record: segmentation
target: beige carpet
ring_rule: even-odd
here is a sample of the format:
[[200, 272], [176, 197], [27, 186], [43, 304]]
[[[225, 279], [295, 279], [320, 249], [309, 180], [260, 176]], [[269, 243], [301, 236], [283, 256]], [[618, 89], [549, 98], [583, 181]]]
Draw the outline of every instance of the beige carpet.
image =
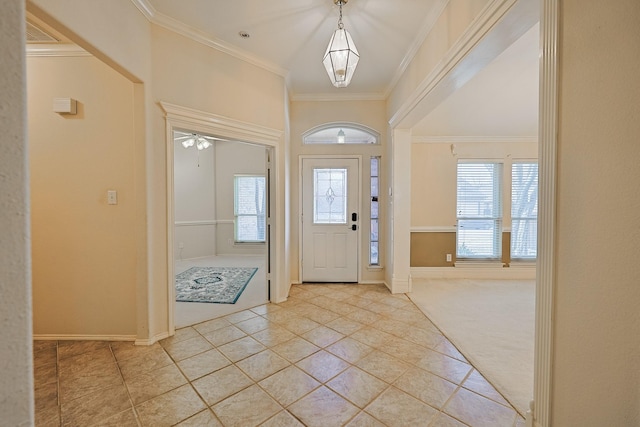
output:
[[535, 280], [480, 280], [458, 279], [419, 279], [413, 281], [413, 292], [408, 294], [411, 299], [451, 341], [461, 352], [522, 415], [526, 412], [533, 395], [534, 344]]

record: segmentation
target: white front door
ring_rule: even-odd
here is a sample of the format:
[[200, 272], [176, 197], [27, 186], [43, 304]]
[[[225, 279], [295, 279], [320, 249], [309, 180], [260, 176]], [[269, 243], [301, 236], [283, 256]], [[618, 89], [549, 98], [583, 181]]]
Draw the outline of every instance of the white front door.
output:
[[336, 159], [304, 158], [302, 165], [302, 282], [323, 282], [346, 283], [358, 281], [359, 186], [359, 158]]

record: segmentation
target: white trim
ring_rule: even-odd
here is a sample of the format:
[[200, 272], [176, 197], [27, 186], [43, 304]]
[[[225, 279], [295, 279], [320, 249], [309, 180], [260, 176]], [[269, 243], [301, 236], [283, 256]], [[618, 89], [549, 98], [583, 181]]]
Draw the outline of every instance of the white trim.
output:
[[477, 268], [482, 269], [491, 268], [500, 269], [505, 267], [504, 263], [500, 261], [492, 260], [483, 261], [485, 260], [461, 259], [457, 259], [454, 264], [454, 268]]
[[363, 281], [359, 281], [356, 285], [378, 285], [384, 283], [383, 281], [379, 280], [361, 280]]
[[153, 21], [153, 16], [157, 13], [154, 7], [146, 0], [131, 0], [132, 2], [149, 21]]
[[[313, 127], [302, 133], [302, 143], [305, 145], [319, 145], [313, 143], [305, 144], [305, 140], [311, 135], [324, 130], [338, 128], [347, 129], [352, 129], [366, 133], [376, 138], [376, 144], [344, 144], [347, 145], [369, 145], [380, 146], [382, 142], [380, 132], [368, 126], [353, 122], [328, 122]], [[324, 144], [327, 145], [338, 145], [336, 144]]]
[[437, 233], [450, 232], [457, 233], [457, 226], [413, 226], [409, 229], [411, 233]]
[[311, 102], [322, 102], [345, 101], [386, 101], [387, 95], [383, 93], [299, 93], [290, 95], [290, 100], [296, 102], [308, 101]]
[[228, 219], [230, 220], [217, 220], [217, 224], [222, 225], [232, 224], [231, 225], [235, 224], [235, 221], [233, 219]]
[[95, 335], [73, 334], [34, 334], [33, 337], [34, 340], [55, 340], [62, 341], [75, 340], [98, 341], [136, 341], [136, 335]]
[[391, 294], [406, 293], [412, 292], [412, 275], [410, 275], [406, 278], [400, 278], [392, 277], [392, 286], [390, 289]]
[[412, 143], [417, 144], [433, 144], [456, 143], [538, 143], [538, 136], [412, 136]]
[[254, 124], [206, 112], [161, 101], [160, 105], [166, 114], [166, 117], [175, 125], [172, 127], [179, 127], [183, 126], [191, 129], [208, 132], [212, 133], [217, 136], [248, 142], [253, 142], [261, 144], [276, 145], [282, 137], [283, 131]]
[[439, 18], [445, 9], [449, 2], [449, 0], [437, 0], [438, 2], [429, 11], [411, 46], [400, 63], [384, 94], [384, 98], [387, 99], [413, 60], [429, 34], [433, 29]]
[[411, 277], [414, 279], [478, 279], [531, 280], [535, 279], [536, 275], [535, 269], [515, 269], [499, 267], [497, 268], [479, 267], [411, 267]]
[[517, 0], [494, 0], [489, 3], [480, 14], [465, 31], [464, 33], [448, 51], [446, 55], [440, 62], [423, 80], [413, 92], [411, 96], [402, 104], [398, 110], [389, 121], [391, 127], [396, 128], [418, 105], [434, 88], [438, 86], [453, 69], [457, 66], [461, 59], [468, 55], [482, 38], [504, 15], [509, 8], [515, 4]]
[[91, 57], [93, 55], [80, 47], [72, 44], [28, 44], [26, 50], [26, 56], [29, 57]]
[[221, 222], [220, 221], [214, 220], [202, 220], [198, 221], [175, 221], [174, 224], [176, 227], [191, 226], [205, 226], [216, 225]]
[[536, 262], [535, 260], [527, 261], [529, 260], [513, 259], [509, 264], [509, 268], [535, 269], [536, 267]]
[[[159, 104], [165, 112], [166, 163], [167, 225], [167, 279], [168, 331], [167, 336], [173, 335], [175, 331], [175, 292], [174, 279], [175, 275], [173, 254], [175, 253], [175, 216], [174, 207], [175, 203], [174, 184], [174, 143], [173, 133], [174, 129], [182, 128], [203, 133], [209, 133], [218, 137], [228, 138], [236, 141], [252, 143], [263, 147], [267, 150], [269, 158], [277, 159], [281, 140], [284, 134], [282, 131], [205, 112], [160, 101]], [[281, 270], [280, 266], [283, 261], [274, 257], [272, 261], [271, 280], [272, 285], [271, 300], [279, 303], [279, 294], [282, 290], [279, 283]], [[270, 202], [272, 217], [278, 210], [280, 198], [285, 196], [278, 192], [278, 170], [271, 167], [272, 181], [276, 191], [269, 191]], [[271, 225], [269, 238], [274, 250], [285, 243], [280, 239], [279, 228], [275, 222]], [[233, 220], [216, 220], [216, 224], [233, 223]], [[264, 257], [268, 260], [274, 253], [266, 253]], [[159, 338], [155, 338], [140, 343], [155, 342]]]
[[537, 426], [546, 427], [551, 426], [551, 410], [553, 370], [553, 314], [555, 310], [554, 298], [556, 269], [555, 245], [556, 241], [556, 205], [558, 111], [558, 74], [559, 0], [542, 0], [540, 16], [541, 39], [540, 56], [539, 147], [539, 191], [537, 273], [536, 296], [535, 356], [534, 377], [534, 405], [533, 417]]
[[169, 337], [169, 336], [174, 334], [174, 332], [170, 333], [168, 332], [164, 332], [147, 339], [136, 339], [135, 341], [135, 345], [140, 346], [148, 346], [152, 345], [161, 340]]
[[272, 62], [262, 59], [251, 53], [210, 35], [202, 31], [187, 25], [182, 22], [172, 18], [159, 12], [146, 0], [131, 0], [134, 4], [148, 20], [152, 23], [189, 38], [194, 41], [215, 49], [251, 64], [283, 77], [287, 77], [289, 71]]

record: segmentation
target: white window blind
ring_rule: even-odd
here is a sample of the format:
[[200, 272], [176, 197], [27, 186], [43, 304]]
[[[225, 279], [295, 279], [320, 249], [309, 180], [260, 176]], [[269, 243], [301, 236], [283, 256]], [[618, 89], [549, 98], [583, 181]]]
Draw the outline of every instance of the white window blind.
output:
[[266, 228], [265, 219], [266, 196], [265, 191], [265, 176], [260, 176], [235, 175], [234, 180], [234, 190], [235, 242], [265, 242], [265, 232]]
[[535, 259], [537, 254], [537, 224], [538, 202], [538, 164], [534, 162], [518, 162], [513, 164], [512, 169], [512, 176], [511, 215], [512, 219], [511, 242], [511, 259]]
[[459, 162], [457, 168], [457, 247], [456, 258], [461, 259], [501, 259], [502, 210], [502, 163]]

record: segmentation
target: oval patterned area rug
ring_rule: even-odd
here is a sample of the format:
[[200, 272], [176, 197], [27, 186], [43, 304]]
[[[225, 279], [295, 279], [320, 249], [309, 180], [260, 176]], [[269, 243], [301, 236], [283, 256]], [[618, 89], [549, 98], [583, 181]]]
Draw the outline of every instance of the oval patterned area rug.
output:
[[181, 302], [193, 302], [234, 304], [238, 299], [257, 270], [257, 268], [241, 267], [192, 267], [176, 276], [175, 284], [176, 288], [176, 301]]

